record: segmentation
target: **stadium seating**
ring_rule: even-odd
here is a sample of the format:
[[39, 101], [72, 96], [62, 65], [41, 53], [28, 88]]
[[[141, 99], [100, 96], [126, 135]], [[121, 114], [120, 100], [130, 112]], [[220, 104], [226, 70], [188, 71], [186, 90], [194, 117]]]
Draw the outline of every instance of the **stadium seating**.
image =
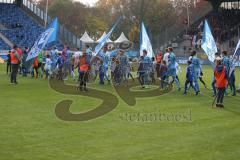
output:
[[[240, 25], [239, 19], [240, 15], [240, 11], [232, 9], [233, 10], [222, 10], [216, 13], [214, 12], [209, 13], [209, 14], [204, 17], [205, 18], [207, 19], [212, 29], [215, 39], [220, 43], [222, 43], [226, 41], [231, 40], [231, 38], [236, 37], [238, 34], [238, 28]], [[202, 31], [203, 24], [200, 28], [199, 25], [200, 21], [198, 24], [193, 25], [189, 31], [189, 34], [193, 36], [199, 34], [197, 33]]]
[[[205, 19], [207, 19], [211, 28], [212, 32], [213, 35], [218, 46], [221, 50], [227, 50], [231, 52], [231, 53], [235, 51], [234, 50], [237, 44], [238, 40], [237, 35], [238, 37], [238, 28], [240, 27], [240, 23], [239, 19], [240, 15], [240, 10], [234, 9], [219, 9], [217, 12], [213, 10], [204, 16], [200, 18], [193, 25], [192, 24], [188, 30], [188, 34], [186, 36], [186, 31], [181, 33], [177, 37], [174, 41], [174, 43], [178, 43], [178, 49], [175, 49], [176, 53], [182, 56], [189, 52], [188, 50], [189, 48], [193, 48], [199, 52], [203, 52], [201, 49], [201, 43], [203, 28], [204, 27], [203, 23]], [[183, 48], [185, 47], [187, 48], [184, 52]]]
[[235, 10], [233, 9], [229, 10], [225, 9], [227, 10], [223, 10], [217, 14], [212, 14], [209, 18], [211, 25], [213, 28], [215, 36], [222, 42], [229, 40], [233, 37], [238, 35], [238, 30], [237, 30], [240, 25], [239, 19], [240, 15], [240, 11], [239, 10]]
[[0, 6], [0, 23], [1, 23], [8, 29], [4, 29], [0, 30], [0, 32], [6, 36], [9, 40], [13, 42], [13, 43], [23, 47], [28, 46], [26, 47], [31, 47], [36, 40], [39, 35], [43, 32], [43, 28], [25, 14], [17, 5], [13, 4], [5, 4], [1, 3]]
[[[38, 37], [44, 30], [43, 26], [42, 26], [36, 22], [33, 18], [29, 17], [22, 9], [15, 4], [12, 4], [0, 3], [0, 23], [7, 29], [1, 29], [0, 32], [8, 38], [12, 43], [16, 44], [21, 47], [31, 47], [37, 39]], [[62, 49], [62, 44], [61, 46], [58, 42], [51, 45], [48, 45], [49, 49], [52, 45], [56, 45], [59, 49], [60, 46]], [[0, 42], [0, 46], [4, 48], [4, 49], [8, 49], [8, 46], [5, 45]]]
[[9, 50], [10, 48], [1, 38], [0, 41], [0, 51], [1, 49], [5, 50]]

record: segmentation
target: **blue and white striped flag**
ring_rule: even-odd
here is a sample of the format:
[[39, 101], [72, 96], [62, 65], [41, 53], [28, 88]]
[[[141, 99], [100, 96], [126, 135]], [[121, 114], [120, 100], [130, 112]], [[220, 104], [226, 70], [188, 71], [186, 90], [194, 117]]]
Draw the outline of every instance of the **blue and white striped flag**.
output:
[[57, 40], [58, 24], [58, 18], [55, 18], [48, 27], [48, 29], [47, 29], [42, 33], [34, 44], [29, 53], [28, 52], [28, 56], [26, 60], [28, 61], [38, 56], [38, 55], [46, 45], [46, 44], [54, 42]]
[[140, 47], [140, 55], [143, 55], [143, 50], [146, 50], [147, 52], [147, 56], [151, 58], [154, 57], [154, 54], [151, 43], [146, 30], [144, 23], [142, 21], [141, 31], [141, 35], [140, 40], [141, 38]]
[[121, 16], [117, 21], [112, 28], [105, 36], [99, 43], [95, 48], [94, 53], [93, 51], [93, 56], [97, 56], [101, 50], [107, 42], [113, 32], [120, 21], [121, 20]]
[[208, 57], [209, 61], [212, 61], [210, 62], [214, 63], [215, 55], [218, 51], [214, 38], [212, 34], [209, 26], [207, 20], [205, 20], [203, 35], [201, 46], [202, 48], [205, 52]]
[[55, 30], [54, 28], [50, 28], [48, 29], [40, 35], [36, 42], [35, 42], [33, 46], [28, 54], [28, 56], [26, 60], [27, 61], [28, 61], [38, 56], [39, 52], [40, 53], [47, 43], [52, 34]]

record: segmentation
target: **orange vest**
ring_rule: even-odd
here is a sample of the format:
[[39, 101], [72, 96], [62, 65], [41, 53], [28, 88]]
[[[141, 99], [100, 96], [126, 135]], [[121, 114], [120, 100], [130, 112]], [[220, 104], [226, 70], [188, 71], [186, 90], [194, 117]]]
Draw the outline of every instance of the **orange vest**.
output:
[[79, 69], [80, 67], [80, 71], [84, 71], [84, 72], [88, 71], [88, 66], [86, 61], [86, 57], [82, 57], [81, 59], [80, 57], [80, 65]]
[[39, 64], [38, 59], [39, 58], [35, 58], [33, 63], [33, 67], [37, 68], [38, 66], [38, 62]]
[[[19, 59], [14, 55], [14, 52], [12, 52], [10, 53], [11, 59], [11, 63], [14, 64], [18, 64], [19, 63]], [[18, 54], [18, 53], [17, 52], [17, 54]]]
[[216, 71], [215, 70], [216, 85], [217, 88], [226, 88], [228, 83], [228, 82], [226, 78], [226, 67], [224, 67], [224, 68], [220, 73]]
[[161, 63], [162, 59], [162, 55], [157, 55], [156, 58], [157, 63]]

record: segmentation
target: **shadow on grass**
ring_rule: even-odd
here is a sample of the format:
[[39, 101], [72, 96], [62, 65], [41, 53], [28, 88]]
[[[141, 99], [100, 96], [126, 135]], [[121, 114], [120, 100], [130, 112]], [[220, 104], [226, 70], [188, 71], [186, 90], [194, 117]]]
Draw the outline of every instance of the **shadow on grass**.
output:
[[[55, 90], [56, 92], [68, 95], [77, 95], [94, 98], [99, 99], [103, 101], [100, 105], [93, 109], [89, 111], [82, 113], [75, 114], [70, 112], [70, 108], [73, 102], [72, 100], [63, 100], [59, 102], [56, 106], [55, 111], [56, 116], [60, 119], [64, 121], [87, 121], [101, 117], [110, 112], [116, 108], [119, 102], [118, 97], [108, 92], [97, 90], [92, 88], [87, 92], [81, 92], [76, 89], [76, 86], [71, 85], [67, 85], [62, 81], [52, 79], [49, 80], [49, 85], [51, 89]], [[135, 82], [130, 82], [129, 81], [128, 86], [118, 86], [120, 87], [114, 86], [114, 87], [117, 93], [121, 99], [130, 106], [132, 106], [136, 105], [136, 98], [143, 98], [159, 96], [167, 93], [172, 90], [172, 87], [170, 87], [165, 90], [160, 90], [159, 88], [151, 90], [135, 91], [130, 91], [131, 88], [137, 86]]]
[[[139, 91], [132, 91], [131, 88], [135, 87], [138, 85], [134, 82], [137, 80], [133, 81], [129, 81], [129, 82], [127, 87], [119, 86], [114, 86], [115, 90], [121, 99], [130, 106], [135, 106], [136, 104], [136, 98], [145, 98], [154, 97], [158, 96], [163, 95], [170, 92], [172, 90], [172, 86], [170, 86], [167, 88], [163, 90], [162, 91], [159, 87], [157, 88], [148, 90], [146, 89], [142, 89]], [[154, 85], [160, 86], [160, 84], [158, 83]]]
[[76, 114], [71, 113], [69, 109], [70, 109], [71, 105], [74, 102], [71, 100], [63, 100], [56, 105], [55, 112], [57, 117], [62, 120], [67, 121], [86, 121], [100, 117], [110, 112], [117, 107], [118, 103], [118, 99], [115, 95], [109, 94], [111, 93], [101, 91], [94, 89], [90, 89], [89, 92], [84, 93], [77, 90], [75, 86], [71, 85], [67, 85], [62, 81], [55, 80], [50, 78], [49, 82], [49, 86], [54, 90], [60, 93], [70, 95], [78, 95], [83, 96], [100, 99], [104, 101], [96, 108], [87, 112]]

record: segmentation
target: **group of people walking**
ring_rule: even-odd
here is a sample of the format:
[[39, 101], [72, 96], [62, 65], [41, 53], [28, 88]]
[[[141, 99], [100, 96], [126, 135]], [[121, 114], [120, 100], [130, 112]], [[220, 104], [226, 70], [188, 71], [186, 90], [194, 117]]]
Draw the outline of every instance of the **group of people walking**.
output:
[[[87, 82], [94, 82], [98, 79], [100, 85], [104, 85], [106, 81], [117, 86], [127, 86], [130, 77], [135, 82], [135, 76], [133, 76], [134, 70], [133, 63], [136, 64], [137, 74], [136, 78], [142, 88], [156, 84], [156, 81], [160, 80], [160, 86], [163, 90], [168, 86], [176, 83], [179, 92], [181, 90], [181, 86], [179, 76], [181, 69], [176, 60], [176, 57], [171, 47], [165, 49], [165, 53], [156, 55], [156, 57], [148, 57], [148, 53], [145, 49], [138, 60], [133, 62], [133, 60], [127, 56], [124, 50], [119, 49], [117, 55], [112, 56], [106, 45], [96, 56], [93, 56], [93, 52], [88, 45], [84, 51], [77, 49], [74, 52], [70, 51], [70, 47], [65, 47], [61, 53], [55, 48], [48, 52], [41, 52], [37, 57], [30, 61], [26, 61], [28, 53], [28, 48], [26, 48], [22, 51], [19, 47], [15, 46], [9, 52], [7, 64], [7, 73], [11, 72], [10, 77], [10, 84], [18, 84], [17, 79], [18, 70], [23, 76], [32, 75], [32, 77], [41, 78], [45, 77], [47, 79], [50, 77], [60, 80], [67, 80], [71, 75], [74, 80], [78, 81], [78, 87], [80, 91], [87, 92]], [[235, 72], [233, 68], [231, 68], [232, 64], [231, 60], [228, 56], [225, 50], [222, 54], [216, 53], [215, 56], [214, 73], [212, 85], [213, 93], [217, 100], [217, 107], [223, 107], [223, 99], [225, 94], [228, 94], [228, 86], [231, 90], [233, 96], [236, 96], [235, 77]], [[187, 63], [186, 72], [186, 78], [184, 88], [184, 94], [187, 94], [192, 87], [197, 96], [200, 92], [199, 82], [201, 82], [206, 89], [206, 84], [203, 79], [203, 73], [201, 64], [196, 52], [197, 51], [192, 51]]]

